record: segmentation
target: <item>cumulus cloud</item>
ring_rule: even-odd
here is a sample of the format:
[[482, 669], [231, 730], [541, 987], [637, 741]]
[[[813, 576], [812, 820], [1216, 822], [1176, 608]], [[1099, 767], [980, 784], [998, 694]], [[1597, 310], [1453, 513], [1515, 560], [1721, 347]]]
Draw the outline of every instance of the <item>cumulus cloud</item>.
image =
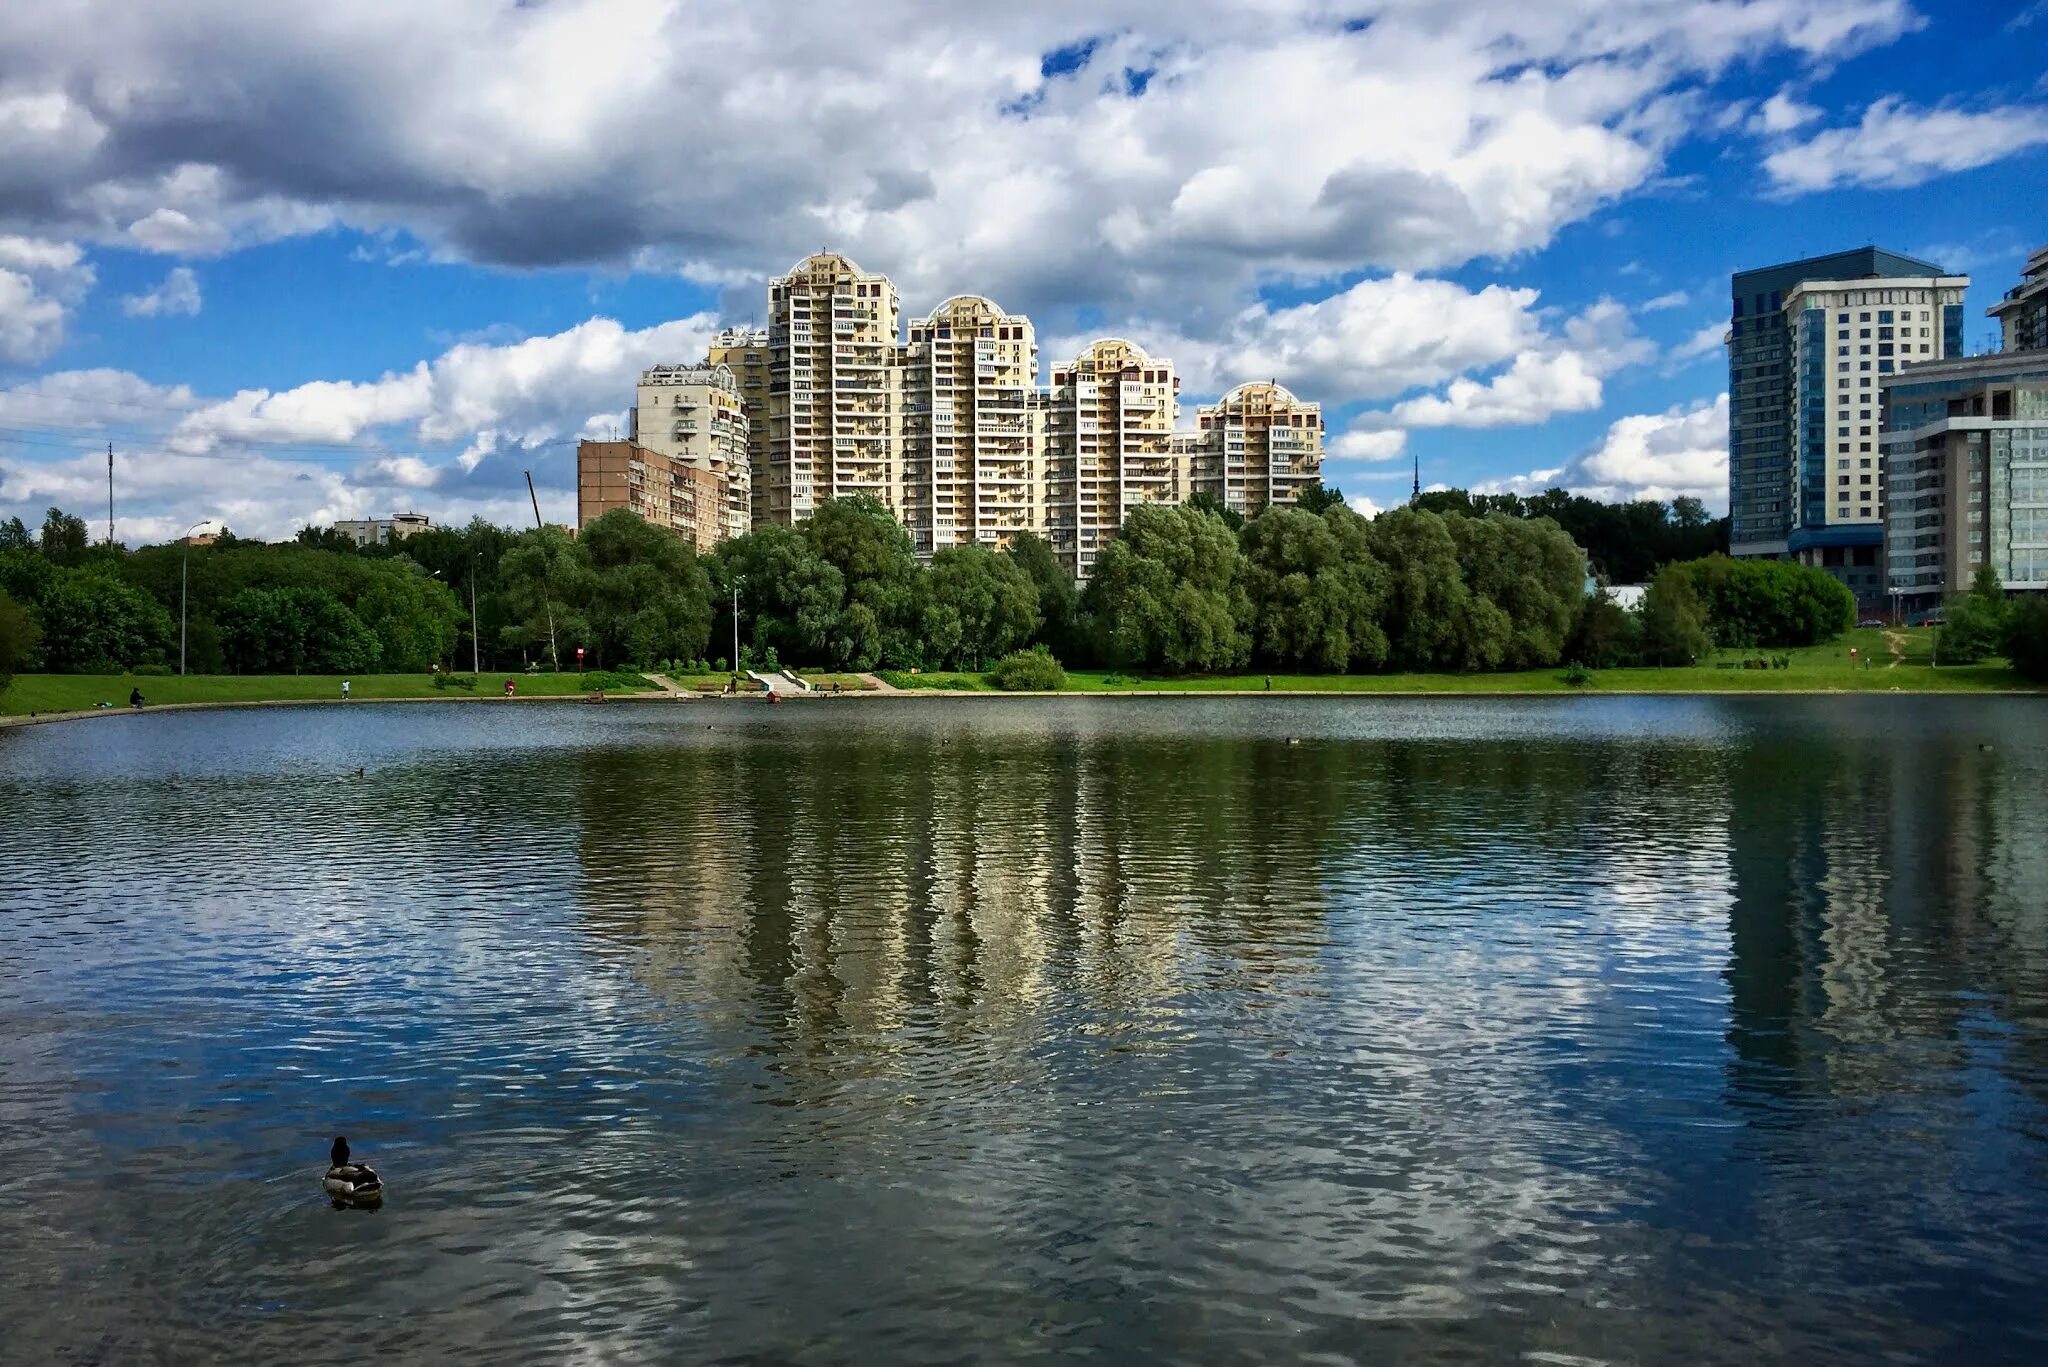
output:
[[1717, 511], [1726, 510], [1728, 470], [1728, 400], [1725, 392], [1713, 400], [1674, 407], [1662, 413], [1624, 416], [1611, 424], [1600, 443], [1558, 468], [1474, 484], [1474, 492], [1513, 492], [1533, 495], [1553, 486], [1608, 501], [1647, 498], [1667, 501], [1680, 496], [1697, 497]]
[[1672, 374], [1710, 356], [1718, 357], [1723, 355], [1729, 325], [1724, 320], [1715, 320], [1703, 325], [1686, 339], [1672, 347], [1665, 355], [1665, 373]]
[[1543, 247], [1559, 229], [1655, 178], [1696, 85], [1734, 64], [1786, 54], [1803, 63], [1833, 62], [1905, 32], [1918, 22], [1907, 0], [1615, 0], [1594, 9], [1475, 0], [1362, 0], [1336, 14], [1326, 0], [970, 6], [900, 0], [810, 10], [793, 25], [773, 6], [709, 8], [676, 0], [561, 0], [547, 5], [373, 0], [328, 9], [317, 26], [260, 0], [227, 0], [197, 8], [80, 2], [67, 8], [8, 6], [0, 17], [0, 219], [45, 236], [200, 257], [340, 223], [370, 233], [401, 232], [435, 256], [514, 266], [627, 263], [742, 286], [827, 241], [890, 267], [911, 296], [935, 299], [967, 285], [1045, 313], [1089, 303], [1140, 313], [1174, 301], [1193, 331], [1225, 321], [1262, 271], [1317, 278], [1358, 270], [1426, 270]]
[[1818, 107], [1804, 103], [1783, 90], [1764, 100], [1749, 124], [1753, 132], [1770, 135], [1786, 133], [1804, 126], [1822, 117], [1822, 112]]
[[72, 309], [91, 288], [96, 275], [76, 243], [0, 234], [0, 361], [31, 363], [44, 359], [62, 344]]
[[143, 293], [124, 297], [122, 303], [124, 312], [132, 317], [195, 315], [201, 311], [203, 299], [196, 275], [189, 267], [174, 267], [156, 287]]
[[1804, 141], [1783, 146], [1766, 157], [1765, 168], [1781, 194], [1798, 194], [1848, 186], [1895, 188], [1915, 186], [1945, 174], [1977, 168], [2048, 143], [2048, 106], [2008, 106], [1974, 113], [1952, 108], [1918, 109], [1894, 96], [1870, 104], [1857, 126], [1822, 130]]
[[1407, 434], [1403, 430], [1386, 428], [1370, 429], [1354, 427], [1327, 442], [1325, 452], [1327, 460], [1387, 461], [1401, 456], [1406, 448]]
[[1440, 392], [1404, 400], [1388, 412], [1363, 414], [1357, 421], [1360, 427], [1450, 427], [1482, 428], [1538, 424], [1556, 413], [1583, 411], [1598, 407], [1604, 398], [1603, 377], [1625, 366], [1645, 361], [1655, 348], [1635, 332], [1626, 309], [1615, 301], [1603, 300], [1568, 321], [1560, 334], [1543, 336], [1515, 351], [1507, 368], [1483, 380], [1459, 377]]

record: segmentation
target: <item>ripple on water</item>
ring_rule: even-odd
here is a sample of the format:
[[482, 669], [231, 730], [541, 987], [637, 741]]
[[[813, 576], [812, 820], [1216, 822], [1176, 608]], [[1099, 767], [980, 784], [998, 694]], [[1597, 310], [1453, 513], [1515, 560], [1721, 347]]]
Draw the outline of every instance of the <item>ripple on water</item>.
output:
[[[0, 734], [0, 1311], [20, 1352], [37, 1359], [686, 1356], [891, 1360], [1091, 1353], [1192, 1358], [1658, 1360], [2038, 1358], [2043, 1331], [2029, 1292], [2048, 1233], [2048, 815], [2048, 724], [2027, 700], [909, 701], [812, 708], [344, 708], [148, 717]], [[330, 1211], [317, 1176], [336, 1131], [387, 1174], [392, 1198], [377, 1213]]]

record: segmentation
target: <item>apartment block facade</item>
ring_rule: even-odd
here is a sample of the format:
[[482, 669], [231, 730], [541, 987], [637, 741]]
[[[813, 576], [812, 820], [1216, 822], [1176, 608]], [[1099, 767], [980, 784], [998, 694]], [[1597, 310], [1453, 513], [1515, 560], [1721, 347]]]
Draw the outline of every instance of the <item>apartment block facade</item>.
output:
[[2048, 348], [2048, 246], [2044, 246], [2031, 254], [2025, 266], [2021, 283], [2010, 290], [1988, 313], [2001, 324], [2003, 350], [2009, 352]]
[[886, 276], [865, 272], [844, 256], [820, 252], [769, 283], [768, 368], [768, 431], [762, 521], [786, 524], [807, 519], [820, 502], [868, 493], [894, 509], [898, 506], [900, 428], [895, 402], [900, 308], [895, 287]]
[[686, 459], [675, 459], [631, 441], [585, 441], [578, 443], [578, 523], [580, 527], [617, 508], [626, 508], [651, 524], [678, 532], [700, 552], [708, 551], [722, 537], [727, 515], [726, 485], [717, 476]]
[[1086, 579], [1097, 555], [1133, 508], [1148, 503], [1179, 503], [1188, 496], [1185, 461], [1175, 448], [1179, 381], [1169, 360], [1151, 357], [1128, 340], [1100, 339], [1071, 361], [1054, 367], [1043, 403], [1045, 422], [1044, 534], [1063, 563], [1080, 579]]
[[920, 558], [946, 547], [976, 542], [1005, 547], [1020, 533], [1037, 531], [1040, 525], [1041, 462], [1040, 410], [1036, 403], [1038, 356], [1034, 330], [1027, 317], [1007, 313], [985, 297], [965, 295], [946, 300], [926, 318], [913, 322], [899, 358], [902, 474], [898, 510]]
[[1886, 480], [1882, 448], [1880, 382], [1909, 363], [1943, 359], [1961, 351], [1963, 296], [1970, 282], [1933, 264], [1870, 247], [1734, 275], [1729, 336], [1731, 549], [1735, 555], [1794, 559], [1830, 572], [1868, 605], [1882, 600]]
[[352, 538], [358, 546], [393, 543], [430, 529], [431, 521], [427, 515], [415, 512], [398, 512], [387, 518], [375, 519], [340, 520], [334, 524], [334, 530]]
[[1887, 585], [1906, 611], [1937, 606], [1945, 595], [1966, 591], [1981, 565], [1989, 564], [2008, 591], [2048, 592], [2048, 350], [2038, 349], [1916, 365], [1884, 382], [1885, 445], [1891, 483], [1886, 529]]
[[747, 442], [751, 507], [749, 524], [766, 520], [764, 487], [769, 461], [769, 362], [768, 333], [766, 328], [729, 328], [720, 332], [709, 345], [705, 365], [727, 367], [737, 378], [743, 411], [748, 421]]
[[746, 534], [752, 525], [751, 468], [749, 456], [749, 422], [738, 377], [728, 365], [714, 364], [699, 366], [657, 366], [642, 373], [628, 433], [633, 444], [712, 474], [717, 485], [720, 510], [715, 540]]
[[1189, 494], [1206, 494], [1248, 518], [1269, 506], [1295, 503], [1303, 486], [1320, 480], [1324, 427], [1320, 404], [1303, 402], [1274, 381], [1239, 384], [1216, 403], [1198, 407], [1198, 432], [1189, 447]]

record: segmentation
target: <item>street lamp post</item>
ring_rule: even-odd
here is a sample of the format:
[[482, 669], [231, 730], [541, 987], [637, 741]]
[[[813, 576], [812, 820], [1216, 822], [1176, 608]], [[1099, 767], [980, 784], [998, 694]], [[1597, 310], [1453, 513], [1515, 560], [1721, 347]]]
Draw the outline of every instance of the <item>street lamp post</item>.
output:
[[740, 668], [739, 641], [739, 619], [738, 596], [739, 588], [744, 582], [743, 577], [735, 577], [732, 584], [732, 604], [733, 650], [731, 662], [733, 677], [736, 681]]
[[470, 578], [470, 594], [472, 602], [472, 640], [473, 674], [480, 676], [480, 653], [478, 631], [476, 576], [479, 570], [481, 553], [476, 551], [473, 555], [472, 572]]
[[189, 571], [189, 553], [192, 534], [199, 528], [208, 524], [205, 520], [191, 525], [184, 538], [181, 554], [180, 652], [180, 677], [185, 677], [187, 664], [187, 634]]

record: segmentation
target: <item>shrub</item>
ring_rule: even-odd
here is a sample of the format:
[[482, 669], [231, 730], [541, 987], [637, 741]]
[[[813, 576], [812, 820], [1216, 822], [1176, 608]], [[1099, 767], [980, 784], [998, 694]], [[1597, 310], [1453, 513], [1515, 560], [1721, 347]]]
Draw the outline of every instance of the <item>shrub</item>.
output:
[[715, 661], [714, 672], [721, 674], [725, 674], [730, 672], [729, 662], [727, 657], [720, 657]]
[[175, 672], [169, 664], [139, 664], [130, 671], [135, 676], [146, 676], [165, 677], [170, 676]]
[[1567, 668], [1563, 676], [1564, 683], [1573, 688], [1584, 688], [1591, 685], [1594, 677], [1593, 672], [1580, 662], [1574, 660]]
[[2006, 656], [2015, 670], [2030, 681], [2048, 683], [2048, 594], [2032, 594], [2013, 604], [2006, 620], [2004, 647]]
[[454, 688], [472, 691], [476, 688], [479, 678], [475, 675], [460, 675], [441, 672], [434, 675], [434, 685], [438, 691]]
[[1066, 672], [1042, 644], [1005, 655], [986, 677], [993, 686], [1004, 691], [1058, 691], [1066, 685]]

